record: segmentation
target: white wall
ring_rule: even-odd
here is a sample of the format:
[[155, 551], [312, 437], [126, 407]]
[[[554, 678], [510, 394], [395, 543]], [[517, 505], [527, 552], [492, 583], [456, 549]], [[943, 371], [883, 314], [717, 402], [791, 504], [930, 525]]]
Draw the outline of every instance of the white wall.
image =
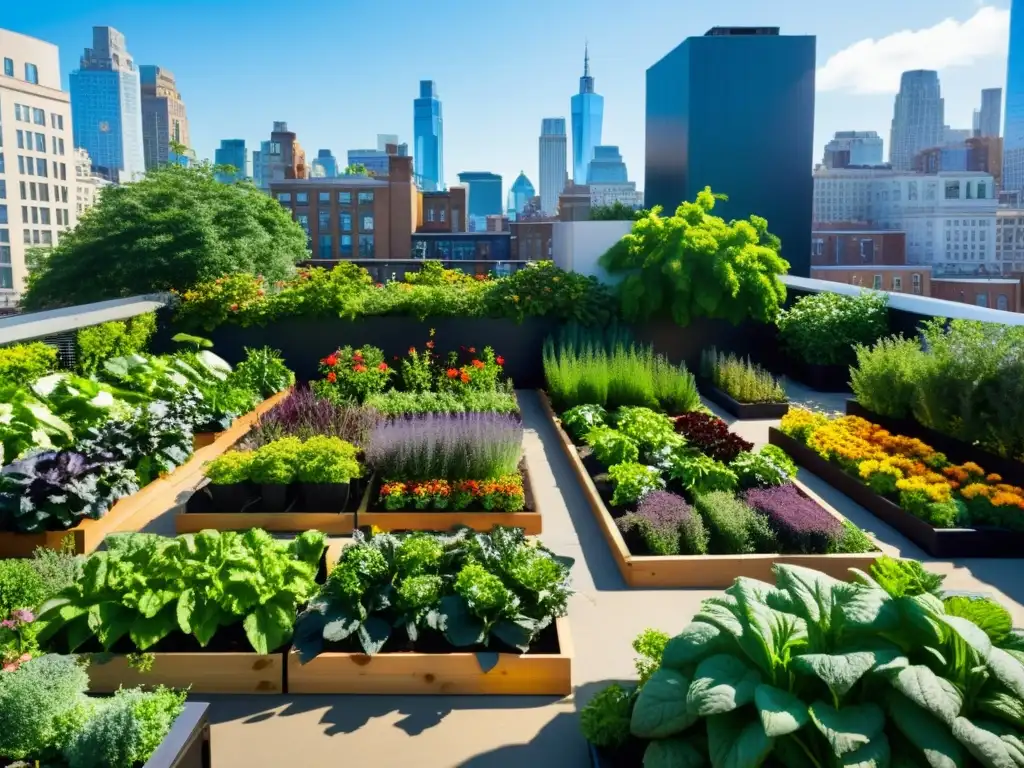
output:
[[556, 265], [567, 271], [574, 271], [588, 276], [593, 275], [605, 282], [617, 282], [618, 278], [610, 278], [598, 264], [598, 259], [614, 244], [631, 231], [633, 221], [582, 221], [578, 222], [557, 222], [553, 224], [552, 257]]

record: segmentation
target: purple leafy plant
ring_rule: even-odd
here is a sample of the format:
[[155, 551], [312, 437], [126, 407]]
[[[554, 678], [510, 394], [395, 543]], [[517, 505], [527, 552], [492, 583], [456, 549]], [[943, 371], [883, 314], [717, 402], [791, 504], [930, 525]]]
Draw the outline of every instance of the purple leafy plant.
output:
[[309, 387], [299, 387], [259, 420], [246, 439], [244, 447], [254, 450], [283, 437], [296, 437], [303, 440], [320, 435], [340, 438], [360, 447], [365, 446], [369, 434], [380, 418], [376, 411], [362, 406], [339, 404], [317, 396]]
[[654, 555], [702, 554], [707, 552], [708, 535], [700, 517], [680, 495], [657, 489], [645, 495], [638, 504], [636, 514], [648, 522], [650, 531], [645, 537], [648, 548]]
[[844, 536], [843, 524], [813, 500], [801, 494], [793, 484], [785, 484], [777, 487], [752, 489], [746, 492], [745, 499], [750, 506], [767, 518], [770, 526], [775, 532], [782, 551], [791, 554], [823, 554], [829, 551], [830, 547]]
[[430, 414], [408, 418], [399, 418], [381, 422], [372, 430], [365, 448], [366, 464], [386, 480], [415, 480], [444, 479], [451, 480], [496, 478], [516, 472], [520, 458], [523, 430], [519, 418], [512, 415], [488, 413], [468, 413], [456, 415]]

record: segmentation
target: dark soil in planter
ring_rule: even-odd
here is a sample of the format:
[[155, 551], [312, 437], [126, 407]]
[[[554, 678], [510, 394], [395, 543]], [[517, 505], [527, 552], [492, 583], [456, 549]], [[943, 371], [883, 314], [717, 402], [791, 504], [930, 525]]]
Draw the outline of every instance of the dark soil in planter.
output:
[[[381, 650], [382, 654], [410, 653], [439, 654], [488, 652], [496, 652], [522, 654], [518, 649], [507, 645], [494, 638], [489, 646], [480, 645], [463, 647], [452, 646], [441, 633], [429, 630], [421, 632], [416, 642], [410, 641], [404, 629], [395, 627], [390, 637]], [[559, 648], [556, 626], [554, 620], [550, 625], [540, 632], [526, 654], [556, 654], [565, 650]], [[341, 643], [325, 643], [324, 652], [363, 653], [362, 647], [354, 634]]]

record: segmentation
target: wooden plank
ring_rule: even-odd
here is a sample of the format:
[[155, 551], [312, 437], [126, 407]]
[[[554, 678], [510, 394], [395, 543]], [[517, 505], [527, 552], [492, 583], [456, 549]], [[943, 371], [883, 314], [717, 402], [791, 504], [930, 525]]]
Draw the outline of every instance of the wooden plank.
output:
[[170, 473], [152, 482], [131, 496], [120, 499], [98, 520], [87, 519], [68, 530], [31, 534], [0, 532], [0, 557], [29, 557], [36, 548], [60, 549], [65, 538], [70, 534], [73, 538], [76, 554], [87, 554], [96, 550], [109, 533], [139, 530], [156, 518], [178, 505], [178, 495], [185, 489], [194, 487], [203, 478], [202, 469], [205, 464], [225, 452], [245, 435], [261, 414], [272, 408], [289, 394], [289, 389], [267, 399], [251, 412], [239, 418], [211, 444], [195, 452], [190, 460]]
[[567, 617], [555, 620], [560, 652], [556, 654], [500, 654], [496, 666], [484, 673], [475, 653], [459, 652], [446, 654], [388, 653], [371, 656], [353, 653], [324, 653], [303, 666], [295, 651], [288, 654], [287, 687], [289, 694], [380, 694], [403, 695], [455, 694], [460, 695], [567, 695], [572, 692], [571, 667], [573, 653]]
[[355, 513], [282, 512], [228, 513], [191, 513], [179, 512], [175, 517], [175, 526], [177, 534], [194, 533], [208, 529], [223, 531], [242, 531], [254, 528], [259, 528], [271, 532], [294, 532], [299, 533], [309, 530], [317, 530], [329, 535], [347, 535], [353, 533], [355, 522]]
[[[741, 576], [773, 582], [772, 568], [774, 564], [793, 564], [815, 569], [839, 579], [850, 579], [849, 568], [866, 569], [883, 554], [877, 541], [869, 537], [879, 551], [855, 554], [809, 555], [766, 554], [724, 555], [635, 556], [630, 553], [627, 546], [567, 434], [562, 428], [550, 405], [546, 393], [540, 392], [541, 402], [552, 421], [589, 504], [609, 545], [612, 554], [627, 585], [638, 588], [724, 588], [730, 586], [736, 578]], [[794, 479], [792, 484], [836, 518], [846, 519], [802, 483]]]
[[90, 661], [88, 672], [90, 680], [89, 691], [95, 693], [111, 693], [121, 687], [150, 686], [162, 685], [177, 688], [190, 688], [190, 693], [197, 694], [232, 693], [239, 694], [259, 694], [282, 693], [284, 689], [284, 656], [281, 652], [264, 655], [253, 653], [152, 653], [152, 670], [141, 672], [130, 665], [125, 654], [84, 654]]
[[193, 435], [193, 450], [198, 450], [214, 443], [221, 433], [222, 432], [200, 432]]

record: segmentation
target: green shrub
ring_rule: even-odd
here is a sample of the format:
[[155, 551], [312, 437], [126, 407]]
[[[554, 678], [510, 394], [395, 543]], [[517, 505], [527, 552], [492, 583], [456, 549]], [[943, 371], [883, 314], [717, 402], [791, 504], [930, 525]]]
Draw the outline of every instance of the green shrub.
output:
[[89, 681], [87, 673], [75, 657], [50, 654], [34, 658], [24, 663], [15, 672], [0, 672], [0, 754], [13, 759], [28, 758], [46, 760], [62, 753], [69, 735], [65, 721], [87, 703], [85, 695]]
[[637, 444], [641, 452], [649, 452], [660, 446], [664, 445], [666, 440], [675, 433], [672, 420], [663, 415], [648, 408], [626, 406], [618, 410], [615, 414], [616, 429]]
[[857, 365], [851, 368], [851, 387], [858, 403], [876, 414], [898, 418], [904, 418], [911, 415], [916, 400], [921, 371], [925, 356], [918, 339], [905, 339], [899, 336], [880, 339], [874, 346], [857, 345], [856, 350]]
[[585, 439], [586, 444], [590, 446], [596, 459], [606, 467], [627, 462], [636, 462], [639, 457], [639, 449], [636, 443], [617, 430], [607, 427], [595, 427], [586, 434]]
[[98, 371], [106, 359], [146, 352], [151, 336], [156, 332], [156, 313], [147, 313], [122, 321], [114, 321], [80, 329], [76, 336], [76, 356], [78, 370], [85, 375], [90, 375]]
[[37, 610], [43, 602], [53, 595], [43, 578], [30, 560], [14, 559], [0, 560], [0, 620], [6, 620], [14, 609], [24, 609]]
[[615, 486], [611, 502], [613, 506], [623, 506], [636, 503], [648, 492], [664, 487], [664, 482], [661, 478], [659, 471], [655, 468], [632, 462], [624, 462], [610, 467], [608, 473]]
[[601, 405], [586, 404], [576, 406], [562, 413], [561, 418], [562, 425], [573, 438], [580, 440], [590, 431], [595, 428], [607, 425], [609, 417], [607, 412]]
[[47, 598], [56, 594], [77, 581], [81, 574], [84, 563], [86, 557], [75, 554], [73, 538], [69, 533], [62, 542], [62, 547], [58, 550], [41, 547], [36, 548], [32, 558], [28, 561], [43, 581]]
[[[483, 412], [510, 414], [519, 412], [518, 402], [514, 394], [499, 391], [467, 390], [460, 394], [449, 392], [410, 392], [391, 390], [368, 396], [364, 406], [374, 409], [382, 415], [391, 417], [411, 414]], [[320, 382], [322, 388], [334, 390], [324, 382]]]
[[635, 638], [632, 643], [632, 647], [637, 655], [634, 662], [638, 677], [638, 687], [642, 688], [653, 673], [660, 666], [666, 646], [670, 639], [670, 635], [662, 631], [648, 628]]
[[614, 748], [623, 746], [629, 738], [630, 730], [630, 714], [632, 707], [632, 693], [617, 684], [612, 684], [595, 695], [580, 711], [580, 724], [583, 734], [587, 741], [601, 748]]
[[266, 346], [258, 349], [245, 348], [246, 359], [238, 364], [228, 379], [231, 385], [255, 392], [266, 398], [293, 385], [295, 381], [294, 373], [285, 365], [279, 351]]
[[797, 474], [798, 468], [789, 456], [778, 446], [766, 445], [756, 452], [743, 451], [729, 464], [729, 468], [737, 475], [740, 487], [745, 488], [777, 486], [786, 483]]
[[18, 344], [0, 348], [0, 387], [8, 385], [26, 387], [43, 376], [56, 370], [58, 361], [56, 348], [39, 341], [26, 344]]
[[834, 540], [830, 540], [826, 553], [831, 554], [862, 553], [874, 551], [876, 547], [866, 533], [848, 520], [843, 520], [843, 529], [839, 537]]
[[702, 375], [709, 379], [715, 387], [727, 394], [740, 403], [783, 403], [787, 401], [787, 395], [779, 381], [769, 372], [747, 359], [742, 359], [730, 353], [720, 353], [713, 347], [702, 352]]
[[665, 464], [668, 477], [678, 482], [692, 497], [699, 496], [716, 491], [733, 491], [738, 483], [737, 475], [726, 465], [704, 454], [690, 452], [684, 449], [673, 452], [666, 459]]
[[855, 349], [857, 345], [872, 345], [888, 332], [887, 297], [884, 293], [865, 291], [855, 297], [826, 292], [800, 297], [790, 309], [782, 312], [777, 320], [781, 344], [789, 353], [809, 364], [822, 365], [852, 365], [855, 361]]
[[709, 552], [716, 554], [736, 554], [771, 553], [779, 551], [775, 538], [764, 517], [756, 513], [753, 509], [727, 491], [716, 491], [696, 497], [694, 505], [703, 518], [710, 535]]
[[255, 483], [268, 485], [287, 484], [295, 481], [297, 475], [299, 458], [303, 444], [298, 438], [286, 437], [274, 441], [254, 451], [249, 470], [250, 479]]
[[614, 304], [611, 291], [595, 277], [561, 270], [549, 260], [531, 263], [507, 277], [489, 281], [483, 299], [483, 312], [494, 317], [509, 317], [521, 322], [526, 317], [548, 317], [564, 323], [574, 321], [586, 326], [606, 324], [611, 315], [611, 308]]
[[255, 452], [249, 451], [228, 451], [207, 464], [204, 468], [204, 475], [215, 485], [229, 485], [246, 482], [250, 478]]
[[318, 483], [347, 484], [354, 477], [359, 477], [362, 471], [355, 457], [357, 452], [355, 446], [336, 437], [314, 436], [303, 443], [298, 453], [297, 476], [299, 481], [305, 483]]
[[695, 377], [687, 369], [684, 363], [674, 365], [661, 355], [656, 355], [653, 362], [653, 372], [655, 395], [660, 407], [667, 413], [674, 415], [690, 412], [703, 406]]

